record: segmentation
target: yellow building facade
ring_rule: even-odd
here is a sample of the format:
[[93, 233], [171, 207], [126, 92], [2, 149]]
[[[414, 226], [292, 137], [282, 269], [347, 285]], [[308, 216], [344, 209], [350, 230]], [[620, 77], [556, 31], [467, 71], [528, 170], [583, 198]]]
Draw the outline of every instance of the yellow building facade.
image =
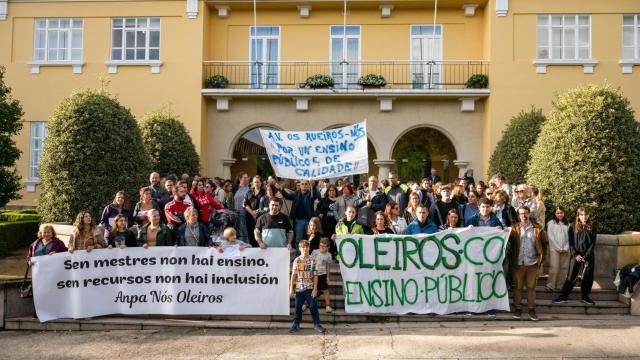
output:
[[[109, 80], [109, 90], [139, 118], [149, 111], [169, 104], [188, 129], [201, 156], [204, 175], [229, 178], [240, 170], [266, 175], [271, 171], [256, 130], [263, 127], [287, 130], [321, 130], [366, 120], [369, 134], [370, 173], [385, 177], [391, 169], [420, 176], [434, 166], [449, 181], [471, 168], [478, 178], [486, 178], [487, 162], [509, 118], [534, 104], [548, 113], [555, 95], [580, 84], [608, 82], [622, 89], [636, 111], [640, 110], [640, 49], [640, 2], [628, 0], [465, 0], [416, 1], [347, 1], [330, 1], [256, 1], [255, 12], [253, 1], [141, 0], [122, 1], [0, 0], [0, 65], [6, 67], [6, 81], [25, 108], [24, 128], [16, 140], [23, 153], [17, 167], [25, 183], [22, 199], [10, 205], [35, 205], [39, 191], [37, 168], [47, 121], [58, 103], [76, 89], [100, 87], [102, 77]], [[336, 84], [331, 88], [312, 89], [304, 86], [306, 78], [316, 74], [330, 75]], [[381, 88], [359, 86], [358, 78], [368, 74], [382, 75], [388, 84]], [[485, 75], [490, 82], [487, 88], [465, 87], [471, 75]], [[228, 85], [220, 89], [206, 79], [219, 74], [228, 79]]]

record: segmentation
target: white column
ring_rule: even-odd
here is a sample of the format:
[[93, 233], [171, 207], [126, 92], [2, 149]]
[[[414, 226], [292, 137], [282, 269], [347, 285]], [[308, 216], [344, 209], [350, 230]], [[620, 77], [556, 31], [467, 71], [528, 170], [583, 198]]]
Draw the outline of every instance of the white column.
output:
[[233, 159], [224, 159], [222, 160], [223, 166], [223, 172], [222, 177], [225, 179], [232, 179], [231, 174], [231, 167], [237, 162], [235, 158], [231, 158]]
[[387, 179], [391, 168], [397, 162], [394, 160], [374, 160], [373, 163], [377, 166], [379, 170], [378, 175], [378, 179], [380, 180]]
[[470, 162], [469, 161], [459, 160], [454, 160], [453, 162], [455, 166], [459, 168], [459, 173], [458, 177], [463, 177], [466, 171], [469, 166]]

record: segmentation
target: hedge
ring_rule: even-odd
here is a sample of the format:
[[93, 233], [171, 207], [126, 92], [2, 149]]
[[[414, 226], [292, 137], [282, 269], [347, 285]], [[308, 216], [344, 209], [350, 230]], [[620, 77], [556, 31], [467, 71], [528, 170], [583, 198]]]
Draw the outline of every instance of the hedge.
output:
[[38, 202], [38, 208], [44, 222], [72, 222], [80, 211], [89, 210], [94, 218], [98, 218], [103, 208], [112, 202], [117, 191], [123, 190], [130, 196], [131, 206], [135, 205], [140, 187], [148, 183], [148, 177], [151, 169], [150, 160], [143, 145], [139, 127], [130, 110], [121, 105], [117, 99], [104, 91], [85, 90], [74, 93], [62, 101], [52, 115], [48, 125], [48, 132], [40, 162], [40, 177], [42, 190]]
[[512, 118], [502, 133], [502, 137], [498, 143], [489, 161], [488, 176], [491, 177], [497, 174], [504, 175], [508, 183], [515, 184], [519, 184], [525, 182], [527, 171], [528, 162], [530, 157], [530, 151], [537, 139], [542, 125], [546, 119], [541, 110], [532, 106], [530, 110], [521, 112]]
[[531, 158], [528, 168], [527, 183], [538, 186], [550, 202], [564, 206], [569, 217], [574, 217], [578, 207], [585, 207], [590, 210], [597, 232], [615, 234], [623, 231], [640, 229], [640, 161], [640, 129], [629, 101], [620, 90], [607, 85], [600, 86], [588, 85], [571, 90], [557, 98], [549, 117], [543, 126], [538, 139], [531, 151]]
[[0, 256], [7, 256], [11, 251], [27, 247], [36, 239], [40, 222], [37, 220], [25, 220], [27, 221], [5, 222], [0, 222]]
[[40, 215], [36, 213], [27, 213], [19, 211], [2, 211], [0, 214], [0, 222], [10, 222], [30, 220], [31, 221], [40, 221], [41, 219]]

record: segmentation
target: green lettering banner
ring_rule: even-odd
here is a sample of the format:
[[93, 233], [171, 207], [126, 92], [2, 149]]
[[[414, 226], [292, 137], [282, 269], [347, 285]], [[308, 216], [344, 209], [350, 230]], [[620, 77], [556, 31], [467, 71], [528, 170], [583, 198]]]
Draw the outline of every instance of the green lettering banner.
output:
[[345, 298], [345, 308], [347, 313], [389, 313], [448, 314], [458, 312], [484, 312], [490, 310], [509, 310], [508, 293], [504, 272], [502, 267], [509, 230], [481, 227], [452, 229], [428, 235], [344, 235], [337, 238]]

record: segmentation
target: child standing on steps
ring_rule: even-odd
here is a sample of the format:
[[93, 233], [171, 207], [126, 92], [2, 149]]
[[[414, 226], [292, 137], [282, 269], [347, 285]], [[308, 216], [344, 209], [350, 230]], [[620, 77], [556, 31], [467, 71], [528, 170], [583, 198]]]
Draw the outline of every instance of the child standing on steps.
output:
[[290, 333], [297, 332], [300, 327], [300, 323], [302, 316], [302, 307], [306, 299], [309, 306], [314, 324], [314, 330], [323, 333], [327, 330], [321, 324], [316, 300], [318, 288], [318, 275], [316, 261], [309, 253], [309, 242], [306, 240], [301, 240], [299, 244], [299, 249], [302, 254], [293, 261], [291, 279], [290, 296], [295, 299], [295, 315], [293, 323], [289, 331]]
[[318, 272], [318, 292], [323, 292], [323, 296], [327, 313], [331, 313], [333, 309], [330, 305], [329, 279], [330, 271], [330, 265], [332, 261], [332, 257], [328, 250], [329, 248], [329, 240], [325, 238], [320, 240], [319, 249], [313, 250], [311, 256], [316, 260]]

